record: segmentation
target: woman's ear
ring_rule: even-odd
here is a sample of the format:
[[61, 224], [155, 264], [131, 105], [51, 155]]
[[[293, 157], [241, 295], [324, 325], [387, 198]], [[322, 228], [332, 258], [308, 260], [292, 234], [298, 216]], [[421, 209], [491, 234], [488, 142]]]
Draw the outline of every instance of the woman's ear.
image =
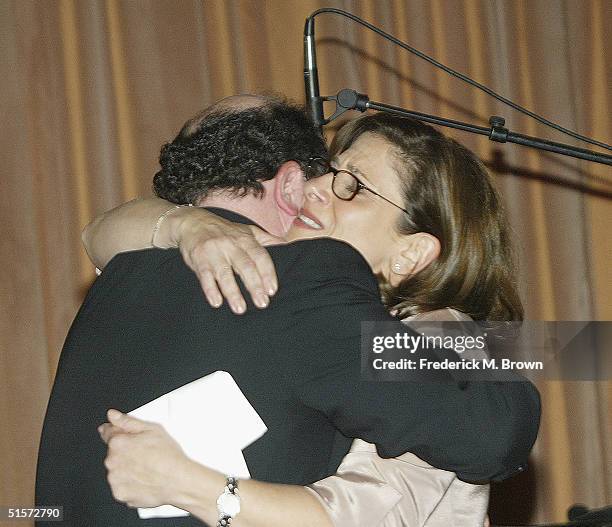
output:
[[440, 250], [440, 242], [436, 237], [428, 233], [420, 232], [405, 237], [400, 246], [389, 262], [388, 277], [388, 281], [391, 286], [397, 286], [404, 279], [417, 273], [425, 268], [439, 256]]

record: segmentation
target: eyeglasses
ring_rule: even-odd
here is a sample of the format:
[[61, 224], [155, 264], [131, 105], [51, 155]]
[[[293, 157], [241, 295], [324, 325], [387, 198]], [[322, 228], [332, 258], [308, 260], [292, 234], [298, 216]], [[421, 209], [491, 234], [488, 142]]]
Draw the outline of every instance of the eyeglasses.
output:
[[365, 190], [381, 198], [388, 203], [402, 211], [409, 214], [407, 210], [365, 185], [359, 178], [349, 171], [332, 167], [328, 161], [322, 158], [311, 158], [308, 163], [307, 168], [307, 178], [310, 179], [318, 177], [330, 172], [333, 174], [332, 185], [332, 191], [335, 196], [344, 201], [351, 201], [361, 190]]

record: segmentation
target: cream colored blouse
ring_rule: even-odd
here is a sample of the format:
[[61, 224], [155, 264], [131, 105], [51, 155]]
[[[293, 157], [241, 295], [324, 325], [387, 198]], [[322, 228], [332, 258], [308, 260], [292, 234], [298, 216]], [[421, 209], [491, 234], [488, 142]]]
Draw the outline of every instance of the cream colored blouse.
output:
[[[305, 487], [317, 497], [329, 514], [335, 527], [480, 527], [484, 525], [489, 499], [489, 485], [476, 485], [460, 481], [454, 473], [434, 468], [413, 454], [407, 453], [397, 458], [385, 459], [378, 457], [375, 446], [356, 438], [336, 474]], [[469, 321], [471, 317], [452, 309], [443, 309], [407, 318], [403, 321], [409, 325], [411, 321]]]

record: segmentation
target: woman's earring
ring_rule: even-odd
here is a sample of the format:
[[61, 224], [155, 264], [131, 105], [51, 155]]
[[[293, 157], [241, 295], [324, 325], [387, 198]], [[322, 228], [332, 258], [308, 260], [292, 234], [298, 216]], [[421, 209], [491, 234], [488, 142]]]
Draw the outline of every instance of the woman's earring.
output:
[[399, 262], [395, 262], [397, 263], [393, 264], [392, 269], [394, 273], [399, 274], [401, 273], [401, 265]]

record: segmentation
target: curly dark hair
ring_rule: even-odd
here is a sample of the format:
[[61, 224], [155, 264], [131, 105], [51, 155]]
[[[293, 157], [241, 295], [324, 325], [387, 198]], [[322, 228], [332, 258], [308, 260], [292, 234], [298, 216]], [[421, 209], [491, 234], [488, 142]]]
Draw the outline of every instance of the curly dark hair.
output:
[[310, 157], [327, 157], [327, 150], [323, 136], [302, 107], [275, 97], [261, 97], [262, 104], [246, 108], [221, 106], [206, 110], [186, 123], [175, 139], [162, 147], [159, 160], [161, 168], [153, 178], [154, 193], [159, 197], [178, 204], [195, 203], [211, 190], [228, 189], [238, 196], [243, 196], [250, 192], [260, 197], [264, 189], [259, 181], [272, 179], [282, 164], [289, 160], [295, 160], [305, 169]]

